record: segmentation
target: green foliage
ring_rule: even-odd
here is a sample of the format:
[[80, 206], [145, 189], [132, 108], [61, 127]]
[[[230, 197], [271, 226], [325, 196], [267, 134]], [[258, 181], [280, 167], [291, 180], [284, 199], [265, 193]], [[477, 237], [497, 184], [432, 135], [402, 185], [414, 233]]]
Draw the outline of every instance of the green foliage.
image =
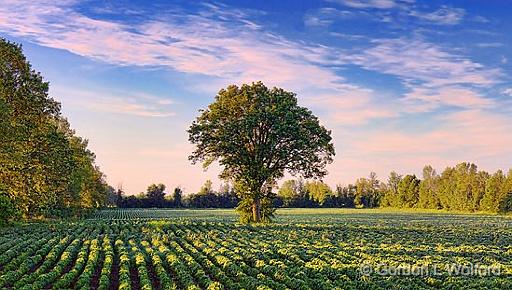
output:
[[[512, 222], [510, 218], [494, 215], [478, 215], [378, 210], [306, 209], [283, 209], [273, 224], [245, 225], [237, 223], [233, 211], [217, 210], [108, 209], [96, 211], [89, 219], [30, 224], [10, 228], [0, 232], [0, 289], [7, 289], [228, 289], [499, 289], [512, 289], [512, 265], [510, 261], [510, 241], [512, 237]], [[479, 275], [479, 273], [458, 275], [448, 273], [447, 267], [454, 264], [497, 267], [501, 274]], [[404, 271], [400, 276], [386, 275], [381, 272], [361, 273], [361, 265], [368, 265], [374, 270], [407, 266], [429, 267], [428, 271], [417, 275]]]
[[329, 199], [333, 194], [333, 193], [330, 187], [326, 184], [320, 181], [310, 181], [305, 183], [305, 190], [306, 190], [313, 201], [317, 202], [320, 206], [324, 205], [325, 201]]
[[380, 205], [400, 208], [411, 208], [438, 209], [462, 211], [473, 211], [506, 212], [511, 211], [509, 204], [508, 194], [512, 191], [512, 170], [506, 175], [500, 170], [491, 175], [484, 171], [479, 171], [475, 164], [463, 162], [453, 167], [447, 167], [439, 176], [432, 166], [425, 166], [423, 170], [423, 179], [419, 180], [413, 175], [408, 175], [403, 178], [392, 171], [388, 180], [387, 189]]
[[371, 172], [368, 178], [359, 178], [356, 182], [356, 192], [354, 200], [356, 207], [361, 207], [370, 208], [377, 207], [380, 203], [381, 198], [384, 191], [381, 183], [374, 172]]
[[19, 213], [15, 205], [7, 194], [1, 191], [0, 192], [0, 226], [4, 226], [8, 224], [9, 221], [18, 218], [19, 214]]
[[67, 121], [60, 114], [60, 104], [48, 96], [48, 83], [44, 81], [41, 75], [33, 70], [22, 53], [22, 47], [0, 38], [0, 182], [5, 188], [17, 208], [25, 218], [40, 216], [52, 216], [85, 208], [96, 208], [104, 204], [108, 190], [103, 175], [94, 164], [95, 155], [87, 149], [87, 141], [80, 138], [71, 130]]
[[[248, 198], [243, 198], [239, 203], [236, 209], [239, 214], [239, 221], [242, 223], [250, 223], [255, 222], [253, 214], [253, 205], [254, 203], [252, 199]], [[272, 199], [267, 197], [260, 200], [261, 217], [259, 222], [267, 223], [270, 222], [275, 215], [275, 209], [272, 205]]]
[[165, 195], [165, 191], [166, 187], [165, 185], [160, 183], [161, 184], [153, 184], [148, 187], [146, 193], [147, 191], [146, 195], [148, 198], [156, 200], [160, 200], [164, 199]]
[[499, 205], [498, 212], [503, 213], [507, 213], [512, 212], [512, 192], [508, 192], [510, 193], [504, 194], [499, 203]]
[[438, 209], [441, 207], [440, 203], [439, 198], [436, 193], [438, 191], [439, 181], [439, 177], [433, 167], [428, 165], [423, 168], [423, 179], [420, 183], [419, 190], [418, 203], [420, 204], [417, 206], [421, 208]]
[[286, 180], [279, 189], [277, 195], [281, 202], [283, 207], [311, 207], [312, 205], [311, 199], [309, 193], [306, 189], [305, 185], [302, 179], [296, 180]]
[[381, 206], [385, 206], [398, 207], [398, 191], [399, 185], [402, 179], [402, 176], [393, 171], [389, 175], [385, 190], [381, 202]]
[[261, 211], [258, 204], [264, 199], [269, 199], [269, 189], [286, 171], [292, 174], [300, 174], [307, 178], [323, 177], [326, 173], [325, 166], [333, 161], [334, 149], [329, 131], [320, 125], [318, 118], [308, 109], [298, 106], [296, 95], [279, 88], [269, 89], [260, 82], [251, 84], [238, 87], [233, 85], [219, 91], [213, 103], [209, 105], [193, 123], [188, 131], [190, 142], [197, 147], [189, 158], [193, 163], [200, 162], [206, 167], [216, 160], [224, 168], [220, 177], [244, 185], [243, 199], [253, 201], [253, 220], [259, 221]]
[[486, 211], [493, 211], [495, 212], [500, 210], [500, 204], [502, 201], [502, 197], [506, 189], [504, 188], [506, 179], [506, 177], [501, 170], [499, 170], [490, 177], [487, 181], [485, 189], [485, 194], [480, 203], [480, 209]]
[[400, 205], [402, 207], [411, 208], [416, 207], [418, 203], [419, 187], [420, 180], [414, 175], [407, 175], [398, 183], [397, 198], [397, 205]]
[[176, 187], [173, 192], [172, 199], [173, 204], [174, 202], [175, 207], [182, 207], [183, 205], [182, 199], [183, 191], [180, 187]]

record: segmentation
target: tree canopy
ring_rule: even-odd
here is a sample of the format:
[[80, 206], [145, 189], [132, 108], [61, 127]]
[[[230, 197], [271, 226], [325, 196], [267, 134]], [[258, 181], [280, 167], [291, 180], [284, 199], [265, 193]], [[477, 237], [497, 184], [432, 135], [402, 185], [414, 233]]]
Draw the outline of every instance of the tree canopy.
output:
[[213, 103], [208, 106], [192, 124], [188, 131], [190, 142], [197, 147], [189, 158], [193, 163], [200, 162], [206, 167], [216, 160], [223, 168], [220, 178], [236, 181], [238, 192], [245, 200], [243, 210], [250, 208], [253, 212], [250, 221], [259, 222], [261, 218], [261, 201], [272, 197], [271, 188], [277, 179], [282, 178], [287, 171], [293, 175], [299, 174], [307, 178], [321, 178], [327, 173], [325, 168], [331, 161], [335, 153], [330, 134], [309, 109], [299, 106], [295, 94], [279, 88], [268, 89], [261, 81], [250, 85], [245, 84], [240, 87], [233, 85], [219, 91]]
[[88, 141], [77, 136], [60, 112], [60, 104], [48, 95], [49, 85], [38, 72], [34, 71], [23, 54], [20, 46], [0, 38], [0, 183], [2, 204], [12, 204], [23, 217], [46, 216], [88, 208], [103, 206], [112, 189], [107, 185], [103, 174], [95, 164], [95, 156], [87, 147]]

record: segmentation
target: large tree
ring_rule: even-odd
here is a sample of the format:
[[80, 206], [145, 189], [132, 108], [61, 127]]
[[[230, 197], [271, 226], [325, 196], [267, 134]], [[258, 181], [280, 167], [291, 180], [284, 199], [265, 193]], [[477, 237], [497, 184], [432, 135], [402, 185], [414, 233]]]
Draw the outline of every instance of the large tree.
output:
[[190, 142], [197, 146], [189, 158], [193, 163], [202, 162], [206, 168], [216, 160], [223, 168], [220, 178], [234, 181], [243, 200], [242, 204], [244, 211], [250, 210], [252, 215], [249, 221], [258, 222], [262, 220], [262, 203], [270, 206], [268, 199], [272, 197], [271, 186], [288, 171], [293, 175], [299, 174], [306, 178], [320, 178], [327, 174], [325, 168], [335, 154], [334, 147], [331, 141], [331, 132], [321, 125], [317, 117], [308, 109], [298, 105], [296, 95], [280, 88], [268, 89], [261, 81], [250, 85], [245, 84], [240, 87], [233, 85], [219, 91], [213, 103], [209, 105], [193, 123], [188, 131]]

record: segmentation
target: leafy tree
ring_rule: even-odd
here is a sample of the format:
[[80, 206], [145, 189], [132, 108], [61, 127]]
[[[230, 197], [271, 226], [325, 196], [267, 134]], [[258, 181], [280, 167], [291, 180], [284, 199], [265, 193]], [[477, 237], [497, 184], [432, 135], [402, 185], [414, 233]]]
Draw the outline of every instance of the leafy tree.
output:
[[331, 188], [326, 184], [320, 181], [309, 181], [311, 182], [306, 182], [305, 187], [305, 188], [312, 200], [316, 202], [321, 206], [323, 206], [326, 201], [327, 200], [331, 198], [333, 194]]
[[223, 168], [220, 178], [234, 181], [239, 189], [238, 193], [244, 200], [240, 209], [250, 222], [259, 222], [270, 215], [262, 214], [262, 207], [271, 206], [273, 202], [266, 202], [275, 195], [268, 188], [287, 171], [293, 175], [300, 174], [306, 178], [319, 178], [326, 174], [325, 166], [332, 162], [332, 158], [335, 153], [330, 134], [319, 122], [309, 109], [298, 106], [295, 94], [279, 88], [268, 89], [260, 82], [238, 87], [233, 85], [219, 91], [213, 103], [209, 105], [193, 123], [188, 131], [190, 142], [196, 145], [196, 149], [189, 158], [193, 163], [200, 162], [206, 167], [217, 160]]
[[438, 193], [439, 181], [439, 177], [437, 174], [435, 169], [432, 166], [428, 165], [423, 168], [423, 178], [420, 183], [418, 201], [420, 209], [421, 208], [439, 209], [441, 206], [439, 199]]
[[173, 202], [175, 207], [181, 207], [183, 206], [182, 199], [182, 194], [183, 192], [181, 188], [180, 187], [176, 187], [173, 192], [172, 201]]
[[346, 207], [351, 208], [355, 207], [354, 201], [357, 190], [356, 186], [352, 184], [349, 184], [349, 185], [345, 187], [341, 185], [337, 185], [336, 187], [336, 191], [335, 191], [337, 202], [335, 203], [337, 207]]
[[277, 194], [283, 201], [283, 205], [285, 206], [289, 206], [292, 204], [293, 200], [297, 198], [299, 194], [298, 191], [297, 181], [295, 180], [285, 180], [279, 189]]
[[154, 184], [150, 185], [147, 189], [146, 197], [148, 198], [150, 205], [150, 206], [157, 207], [161, 207], [164, 205], [165, 201], [165, 191], [166, 187], [165, 185], [160, 183], [161, 184]]
[[404, 208], [402, 207], [411, 208], [416, 207], [418, 203], [419, 187], [420, 180], [414, 175], [407, 175], [398, 183], [398, 193], [397, 191], [398, 199], [398, 207]]
[[456, 181], [455, 172], [454, 168], [450, 167], [446, 167], [441, 174], [439, 180], [439, 185], [438, 194], [440, 203], [442, 209], [451, 210], [457, 209], [454, 204], [453, 199], [455, 193], [455, 189]]
[[198, 194], [202, 195], [206, 195], [210, 194], [214, 192], [213, 189], [212, 182], [211, 180], [207, 180], [203, 185], [199, 191]]
[[506, 177], [502, 171], [500, 169], [495, 173], [488, 179], [485, 190], [485, 193], [480, 203], [480, 209], [486, 211], [498, 211], [500, 207], [500, 200], [502, 195], [505, 190], [504, 186], [505, 186]]
[[13, 219], [17, 219], [19, 217], [19, 213], [16, 208], [15, 205], [11, 199], [7, 194], [0, 184], [0, 226], [5, 226], [9, 221]]
[[[481, 175], [479, 176], [476, 165], [474, 164], [464, 162], [459, 164], [454, 168], [447, 168], [441, 177], [441, 182], [443, 185], [443, 190], [442, 195], [444, 202], [443, 207], [451, 209], [467, 211], [473, 211], [478, 209], [477, 207], [485, 189], [483, 185], [485, 182], [485, 177]], [[483, 182], [479, 179], [484, 179]]]
[[78, 137], [60, 113], [60, 104], [48, 96], [48, 83], [44, 81], [41, 75], [33, 70], [23, 54], [20, 46], [0, 38], [0, 183], [4, 186], [9, 198], [24, 217], [59, 215], [65, 211], [70, 212], [84, 208], [99, 207], [105, 204], [108, 192], [108, 187], [100, 170], [94, 164], [94, 154], [87, 149], [87, 141]]
[[164, 198], [166, 186], [165, 185], [160, 183], [161, 184], [154, 184], [150, 185], [147, 189], [147, 197], [151, 199], [159, 200]]
[[[22, 212], [27, 216], [35, 213], [35, 211], [41, 208], [43, 203], [51, 203], [55, 200], [53, 192], [45, 190], [50, 185], [45, 177], [47, 172], [53, 177], [51, 170], [56, 168], [48, 168], [49, 162], [49, 156], [54, 155], [55, 151], [46, 153], [46, 149], [50, 149], [50, 138], [59, 138], [55, 134], [55, 124], [60, 112], [60, 105], [48, 96], [48, 83], [43, 81], [41, 76], [32, 69], [22, 53], [21, 47], [7, 41], [0, 39], [0, 129], [0, 182], [6, 186], [9, 196]], [[55, 186], [60, 187], [62, 183], [58, 182]]]
[[510, 169], [504, 182], [501, 193], [500, 194], [497, 198], [499, 206], [498, 207], [498, 212], [503, 213], [507, 213], [512, 211], [512, 169]]
[[368, 178], [359, 178], [356, 182], [355, 187], [356, 185], [356, 193], [354, 203], [356, 207], [360, 207], [371, 208], [376, 207], [380, 204], [381, 194], [381, 184], [377, 177], [375, 172], [371, 172]]
[[399, 184], [402, 179], [402, 176], [398, 174], [394, 171], [392, 171], [389, 176], [388, 179], [386, 188], [383, 199], [381, 203], [381, 206], [385, 206], [398, 207], [398, 188]]
[[302, 179], [296, 180], [286, 180], [279, 189], [277, 196], [283, 201], [283, 206], [288, 207], [312, 207], [313, 203]]

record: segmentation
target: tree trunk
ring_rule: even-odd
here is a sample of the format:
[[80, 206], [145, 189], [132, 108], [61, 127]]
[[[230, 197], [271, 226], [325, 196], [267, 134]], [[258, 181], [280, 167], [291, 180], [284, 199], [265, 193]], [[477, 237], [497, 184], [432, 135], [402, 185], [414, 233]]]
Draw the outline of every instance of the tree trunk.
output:
[[260, 198], [254, 198], [252, 206], [253, 221], [257, 223], [259, 223], [261, 220], [261, 207]]

